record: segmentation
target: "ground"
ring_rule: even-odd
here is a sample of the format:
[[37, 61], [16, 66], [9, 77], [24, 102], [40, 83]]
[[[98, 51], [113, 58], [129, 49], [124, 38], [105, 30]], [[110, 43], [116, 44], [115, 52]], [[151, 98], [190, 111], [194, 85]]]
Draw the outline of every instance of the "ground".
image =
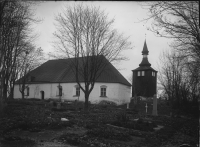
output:
[[[190, 145], [196, 147], [199, 142], [198, 133], [199, 119], [191, 116], [190, 117], [182, 115], [175, 117], [170, 117], [170, 107], [163, 101], [158, 103], [158, 116], [152, 116], [152, 101], [145, 102], [141, 101], [135, 106], [132, 102], [129, 109], [126, 109], [126, 105], [116, 106], [114, 104], [102, 103], [98, 105], [90, 105], [90, 108], [88, 112], [83, 111], [83, 103], [79, 102], [68, 103], [66, 102], [62, 103], [61, 108], [57, 110], [57, 103], [49, 100], [44, 101], [32, 99], [30, 100], [12, 100], [8, 102], [8, 105], [5, 110], [5, 115], [0, 121], [0, 146], [3, 147], [68, 147], [133, 147], [178, 147], [185, 143]], [[145, 106], [147, 102], [148, 107], [147, 114], [145, 111]]]

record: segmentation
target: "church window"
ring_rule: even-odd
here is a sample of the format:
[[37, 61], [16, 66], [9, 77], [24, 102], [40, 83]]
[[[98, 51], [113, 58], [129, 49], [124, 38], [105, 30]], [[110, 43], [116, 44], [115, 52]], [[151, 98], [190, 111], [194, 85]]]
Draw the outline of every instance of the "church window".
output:
[[27, 85], [26, 90], [26, 91], [25, 95], [28, 96], [29, 96], [29, 87]]
[[80, 96], [80, 88], [78, 86], [76, 89], [76, 96]]
[[106, 97], [107, 87], [108, 86], [102, 85], [100, 88], [100, 96], [102, 97]]
[[80, 87], [77, 86], [76, 89], [76, 96], [80, 96]]
[[75, 85], [74, 88], [74, 95], [75, 93], [74, 97], [79, 96], [80, 96], [80, 87], [77, 85]]
[[62, 96], [62, 86], [58, 85], [57, 88], [58, 86], [58, 96]]

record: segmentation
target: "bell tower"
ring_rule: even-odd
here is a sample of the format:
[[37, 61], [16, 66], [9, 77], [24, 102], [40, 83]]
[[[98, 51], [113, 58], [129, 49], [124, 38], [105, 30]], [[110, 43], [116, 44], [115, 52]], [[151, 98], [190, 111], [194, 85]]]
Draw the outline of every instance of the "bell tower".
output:
[[132, 97], [137, 96], [149, 97], [153, 97], [156, 93], [157, 85], [157, 71], [152, 68], [151, 65], [148, 60], [148, 55], [149, 53], [146, 42], [146, 38], [145, 40], [142, 52], [143, 57], [141, 63], [140, 62], [139, 67], [133, 70], [132, 69], [133, 74], [132, 79]]

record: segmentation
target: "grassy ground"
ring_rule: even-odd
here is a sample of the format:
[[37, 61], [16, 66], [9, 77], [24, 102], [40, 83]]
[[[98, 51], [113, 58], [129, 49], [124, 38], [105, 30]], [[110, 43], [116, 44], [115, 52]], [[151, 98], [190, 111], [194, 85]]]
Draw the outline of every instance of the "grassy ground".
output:
[[[126, 109], [126, 105], [119, 106], [109, 105], [90, 105], [90, 109], [87, 113], [83, 111], [83, 103], [62, 103], [61, 109], [56, 109], [56, 103], [48, 101], [28, 100], [14, 100], [9, 102], [5, 110], [5, 114], [3, 118], [0, 122], [0, 146], [4, 147], [15, 145], [19, 143], [21, 147], [29, 145], [34, 147], [54, 145], [55, 146], [62, 146], [97, 147], [118, 147], [116, 146], [125, 147], [157, 147], [166, 147], [168, 146], [175, 147], [185, 143], [189, 144], [194, 147], [198, 144], [199, 120], [198, 118], [178, 117], [170, 117], [170, 108], [164, 103], [159, 102], [158, 107], [158, 116], [152, 116], [152, 102], [147, 102], [148, 108], [147, 115], [145, 109], [146, 102], [140, 102], [136, 105], [131, 103], [129, 111]], [[154, 131], [154, 127], [160, 125], [165, 126], [158, 131]], [[67, 118], [69, 121], [62, 122], [60, 118]], [[134, 119], [139, 119], [138, 121], [134, 121]]]

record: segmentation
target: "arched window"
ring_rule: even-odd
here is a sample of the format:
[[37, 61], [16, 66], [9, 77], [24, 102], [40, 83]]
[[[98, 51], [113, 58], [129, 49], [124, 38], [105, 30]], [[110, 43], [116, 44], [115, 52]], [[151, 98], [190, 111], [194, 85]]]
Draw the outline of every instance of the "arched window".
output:
[[107, 86], [103, 85], [101, 86], [100, 87], [100, 96], [103, 97], [107, 97]]

